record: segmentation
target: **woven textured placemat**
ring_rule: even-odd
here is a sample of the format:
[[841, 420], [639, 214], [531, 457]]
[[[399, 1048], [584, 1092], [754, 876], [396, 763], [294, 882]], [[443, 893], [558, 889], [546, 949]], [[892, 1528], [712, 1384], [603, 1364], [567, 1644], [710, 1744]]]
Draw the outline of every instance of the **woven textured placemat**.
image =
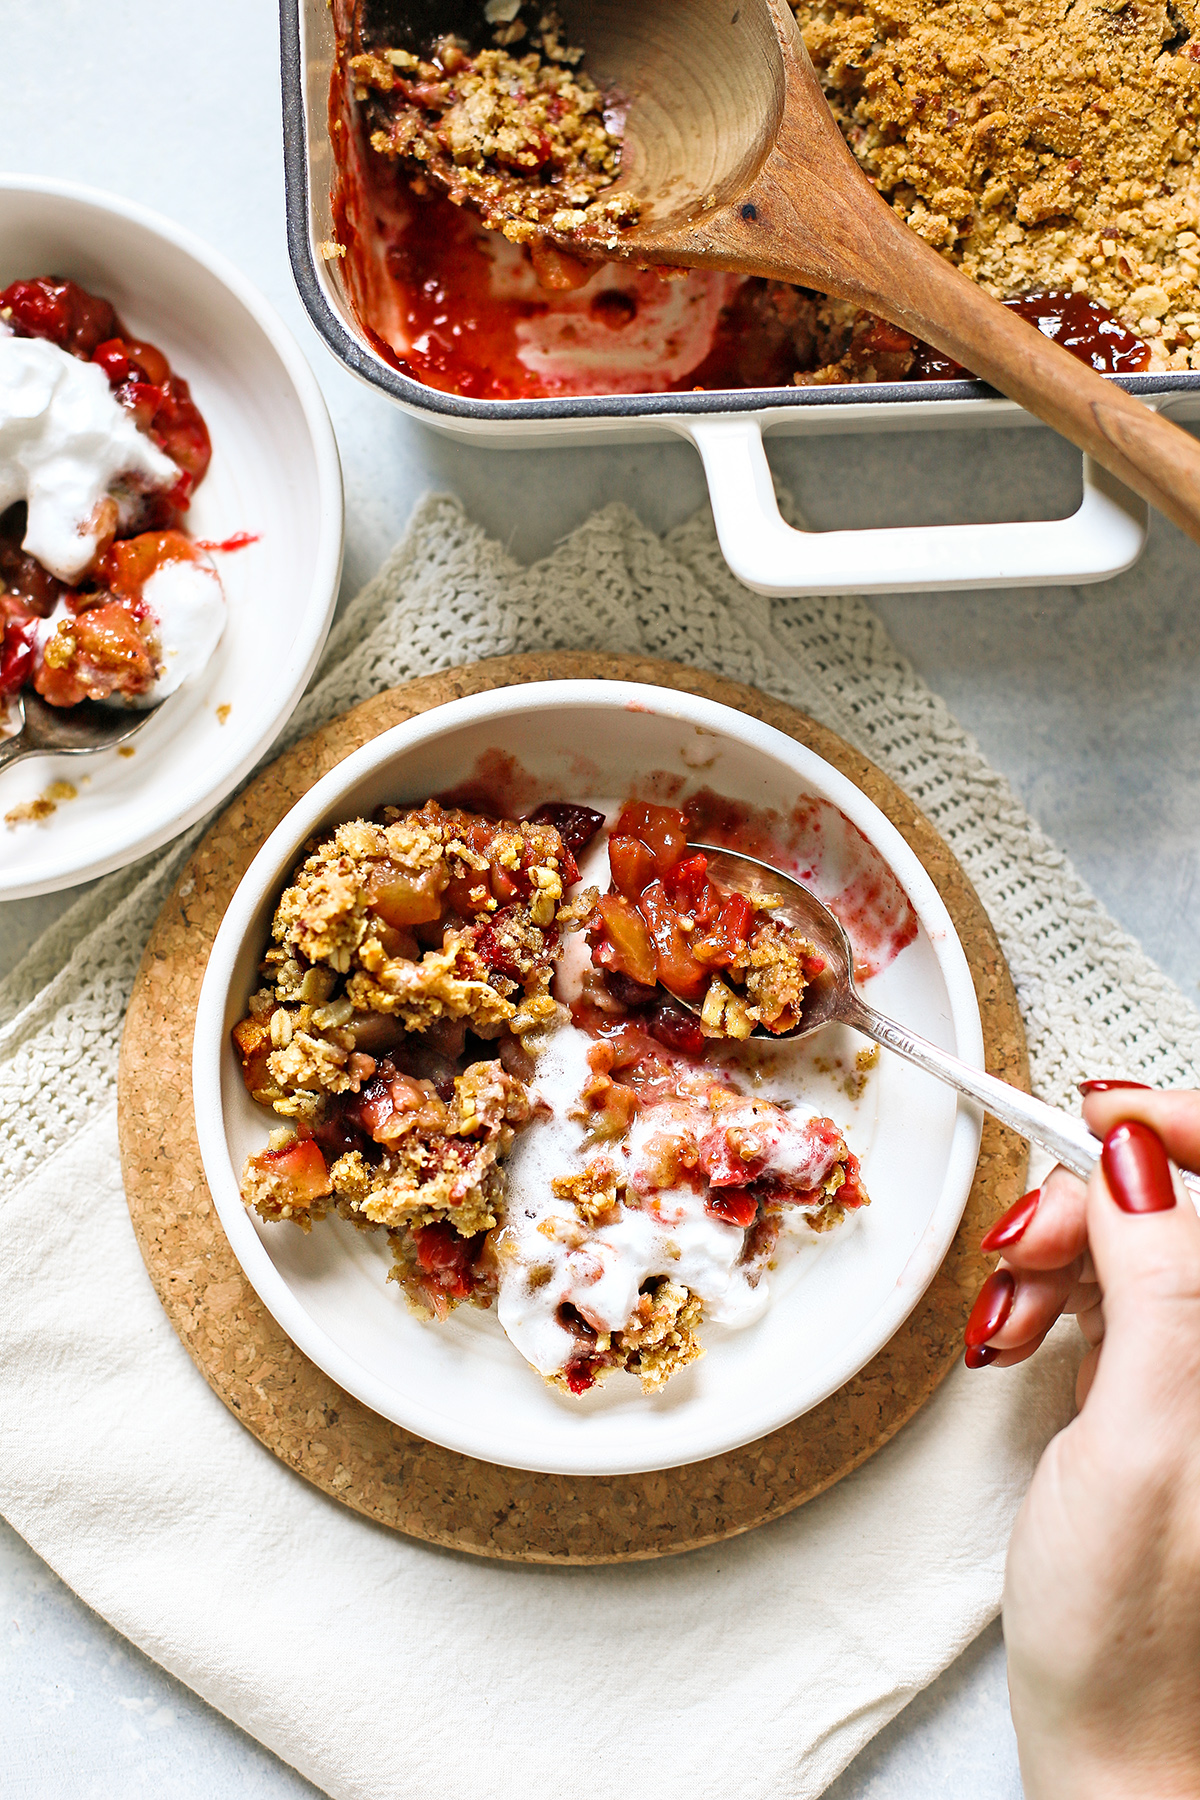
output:
[[381, 1418], [344, 1393], [293, 1346], [259, 1300], [232, 1253], [205, 1185], [191, 1107], [191, 1024], [210, 945], [237, 884], [264, 839], [298, 798], [347, 755], [392, 725], [453, 698], [530, 681], [586, 677], [642, 681], [699, 694], [761, 719], [816, 751], [867, 793], [906, 838], [937, 886], [962, 941], [977, 992], [989, 1070], [1028, 1089], [1026, 1041], [1013, 987], [991, 924], [962, 868], [933, 827], [892, 781], [842, 739], [786, 705], [716, 675], [650, 659], [558, 652], [502, 658], [424, 678], [379, 695], [303, 740], [262, 773], [213, 825], [186, 866], [149, 940], [130, 1002], [121, 1049], [118, 1108], [123, 1172], [132, 1223], [150, 1276], [176, 1332], [214, 1391], [266, 1448], [325, 1492], [378, 1522], [442, 1546], [514, 1561], [588, 1564], [658, 1557], [708, 1544], [788, 1512], [829, 1487], [879, 1449], [927, 1400], [960, 1353], [965, 1316], [988, 1267], [978, 1248], [981, 1233], [1019, 1194], [1026, 1165], [1026, 1143], [988, 1118], [979, 1163], [960, 1229], [934, 1282], [901, 1330], [858, 1375], [818, 1407], [762, 1440], [705, 1462], [658, 1473], [610, 1478], [537, 1475], [486, 1464], [426, 1442]]

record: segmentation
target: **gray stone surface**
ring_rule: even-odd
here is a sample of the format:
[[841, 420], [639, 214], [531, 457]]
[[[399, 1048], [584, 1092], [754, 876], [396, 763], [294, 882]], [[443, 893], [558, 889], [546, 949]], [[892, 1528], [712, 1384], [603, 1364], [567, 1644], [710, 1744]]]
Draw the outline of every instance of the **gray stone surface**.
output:
[[[329, 401], [344, 460], [348, 501], [347, 595], [374, 570], [424, 488], [449, 488], [521, 557], [535, 558], [598, 505], [623, 498], [660, 530], [689, 514], [705, 497], [698, 461], [682, 443], [559, 452], [492, 451], [453, 443], [399, 412], [338, 369], [311, 333], [292, 288], [284, 246], [275, 9], [211, 0], [201, 10], [180, 0], [10, 0], [4, 9], [6, 166], [90, 182], [155, 206], [221, 247], [285, 314], [312, 359]], [[1195, 699], [1200, 663], [1199, 551], [1157, 520], [1147, 555], [1127, 576], [1095, 589], [889, 598], [876, 603], [891, 632], [1115, 914], [1195, 999], [1200, 978], [1200, 712]], [[19, 1800], [107, 1800], [168, 1792], [179, 1800], [288, 1799], [316, 1791], [125, 1642], [69, 1592], [12, 1531], [0, 1526], [0, 1675], [7, 1701], [0, 1743], [0, 1786]], [[771, 458], [817, 526], [1048, 516], [1069, 511], [1079, 490], [1077, 457], [1043, 431], [843, 437], [776, 444]], [[830, 1791], [834, 1800], [1016, 1800], [1021, 1791], [1004, 1689], [1002, 1644], [996, 1626], [868, 1747]], [[74, 895], [0, 906], [0, 972]]]

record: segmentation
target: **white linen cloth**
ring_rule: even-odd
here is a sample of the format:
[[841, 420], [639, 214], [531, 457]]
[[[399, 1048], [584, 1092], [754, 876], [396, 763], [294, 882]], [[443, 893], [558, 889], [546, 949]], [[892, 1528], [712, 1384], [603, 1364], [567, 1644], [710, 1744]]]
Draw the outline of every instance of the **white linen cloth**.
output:
[[[131, 1234], [118, 1168], [114, 1092], [121, 1016], [144, 941], [195, 835], [100, 884], [46, 935], [0, 990], [0, 1510], [77, 1593], [140, 1647], [338, 1800], [521, 1793], [531, 1800], [560, 1800], [565, 1791], [656, 1800], [811, 1797], [996, 1614], [1009, 1527], [1042, 1446], [1069, 1417], [1078, 1339], [1067, 1325], [1021, 1370], [953, 1375], [899, 1438], [825, 1497], [748, 1536], [673, 1560], [587, 1570], [509, 1566], [444, 1552], [376, 1527], [307, 1486], [242, 1430], [199, 1376], [162, 1313]], [[957, 852], [995, 922], [1019, 988], [1038, 1093], [1066, 1105], [1081, 1074], [1126, 1074], [1170, 1086], [1199, 1080], [1200, 1015], [1110, 919], [857, 598], [769, 602], [738, 587], [719, 556], [707, 513], [660, 540], [620, 507], [597, 514], [538, 566], [521, 568], [444, 497], [420, 505], [405, 538], [335, 631], [317, 681], [286, 734], [288, 740], [384, 686], [480, 657], [556, 647], [631, 651], [716, 669], [796, 704], [849, 738], [907, 788]]]

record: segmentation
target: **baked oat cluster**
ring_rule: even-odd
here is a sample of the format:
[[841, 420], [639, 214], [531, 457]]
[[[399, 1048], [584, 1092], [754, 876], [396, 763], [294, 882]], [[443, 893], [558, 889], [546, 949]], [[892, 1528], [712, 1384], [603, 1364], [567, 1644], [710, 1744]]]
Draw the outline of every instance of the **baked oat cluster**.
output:
[[[730, 1323], [762, 1306], [758, 1289], [789, 1210], [819, 1232], [865, 1202], [856, 1161], [831, 1120], [748, 1097], [704, 1059], [709, 1041], [739, 1042], [758, 1024], [781, 1031], [797, 1019], [814, 949], [741, 897], [718, 894], [686, 847], [686, 816], [667, 807], [625, 806], [607, 843], [615, 887], [577, 891], [578, 860], [605, 820], [590, 808], [555, 802], [516, 822], [430, 802], [414, 811], [386, 807], [313, 843], [278, 902], [258, 989], [232, 1036], [249, 1094], [286, 1121], [243, 1169], [242, 1198], [265, 1221], [308, 1229], [331, 1214], [389, 1236], [395, 1278], [417, 1312], [443, 1319], [457, 1304], [498, 1305], [501, 1326], [550, 1383], [580, 1394], [617, 1368], [635, 1374], [649, 1392], [703, 1353], [696, 1329], [705, 1315]], [[565, 1000], [551, 988], [569, 935], [585, 927], [592, 958]], [[685, 980], [698, 971], [699, 1020], [661, 993], [657, 980]]]
[[[370, 147], [390, 159], [404, 159], [422, 175], [431, 175], [457, 204], [471, 204], [487, 225], [519, 244], [533, 241], [546, 227], [559, 236], [605, 238], [637, 217], [637, 204], [623, 195], [607, 195], [619, 171], [621, 139], [605, 122], [604, 95], [576, 66], [584, 53], [563, 43], [556, 14], [544, 12], [531, 36], [517, 6], [501, 7], [512, 16], [495, 27], [500, 46], [471, 53], [464, 43], [449, 36], [438, 41], [427, 60], [402, 49], [385, 48], [352, 56], [347, 64], [356, 101], [370, 101]], [[518, 57], [505, 46], [526, 39], [529, 50]]]
[[1151, 369], [1200, 367], [1200, 194], [1195, 169], [1200, 91], [1200, 15], [1194, 0], [1074, 0], [988, 0], [793, 0], [806, 44], [833, 110], [861, 166], [910, 226], [996, 297], [1061, 290], [1085, 293], [1106, 306], [1150, 347]]
[[[563, 890], [579, 873], [557, 830], [540, 822], [499, 823], [430, 803], [415, 813], [386, 807], [378, 820], [352, 820], [312, 849], [278, 903], [259, 988], [233, 1038], [252, 1097], [307, 1128], [307, 1135], [272, 1148], [247, 1169], [245, 1195], [263, 1218], [292, 1217], [305, 1228], [333, 1205], [371, 1225], [429, 1224], [451, 1213], [468, 1237], [495, 1226], [496, 1166], [532, 1110], [521, 1076], [561, 1011], [549, 991], [553, 956], [562, 927], [575, 921]], [[479, 1060], [455, 1072], [469, 1041], [496, 1045], [498, 1060]], [[295, 1193], [294, 1172], [302, 1162], [324, 1191]], [[339, 1150], [322, 1185], [310, 1142], [323, 1151]], [[363, 1132], [382, 1153], [369, 1163], [354, 1139]]]

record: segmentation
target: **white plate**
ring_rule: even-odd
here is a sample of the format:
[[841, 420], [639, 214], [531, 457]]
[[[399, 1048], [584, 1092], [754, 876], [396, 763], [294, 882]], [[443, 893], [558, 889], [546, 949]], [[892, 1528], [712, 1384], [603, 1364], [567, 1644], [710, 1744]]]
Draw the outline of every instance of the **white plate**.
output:
[[189, 385], [213, 438], [213, 461], [187, 518], [197, 537], [221, 541], [242, 530], [260, 534], [255, 546], [217, 558], [228, 599], [228, 621], [221, 643], [205, 671], [170, 698], [132, 741], [134, 756], [32, 757], [0, 772], [0, 816], [61, 779], [75, 784], [79, 795], [41, 823], [0, 828], [0, 900], [52, 891], [120, 867], [173, 837], [217, 804], [254, 765], [286, 722], [316, 665], [336, 604], [343, 538], [342, 484], [336, 444], [319, 386], [293, 338], [272, 309], [225, 259], [172, 223], [123, 200], [64, 183], [0, 176], [0, 284], [43, 273], [61, 274], [110, 299], [130, 331], [158, 345]]
[[931, 881], [897, 831], [863, 794], [822, 759], [766, 725], [693, 696], [623, 683], [573, 681], [534, 684], [455, 701], [394, 728], [346, 759], [295, 806], [271, 835], [242, 880], [215, 940], [198, 1005], [193, 1068], [196, 1120], [207, 1180], [232, 1248], [261, 1299], [296, 1344], [338, 1384], [380, 1414], [427, 1439], [481, 1459], [521, 1468], [586, 1475], [633, 1473], [704, 1459], [759, 1437], [810, 1409], [855, 1374], [891, 1337], [923, 1294], [954, 1236], [973, 1177], [980, 1138], [980, 1114], [932, 1078], [884, 1052], [849, 1133], [862, 1159], [872, 1206], [773, 1278], [773, 1301], [762, 1321], [741, 1332], [703, 1331], [709, 1352], [651, 1400], [623, 1373], [578, 1401], [544, 1385], [503, 1335], [492, 1312], [460, 1307], [444, 1325], [422, 1324], [386, 1277], [390, 1260], [384, 1239], [331, 1219], [309, 1233], [259, 1222], [240, 1203], [237, 1180], [246, 1155], [263, 1147], [272, 1118], [247, 1096], [228, 1035], [253, 991], [274, 905], [304, 841], [314, 832], [383, 804], [416, 802], [470, 778], [482, 753], [500, 748], [538, 779], [542, 798], [621, 794], [656, 769], [787, 816], [804, 795], [831, 802], [858, 828], [898, 878], [918, 915], [919, 935], [867, 987], [874, 1004], [968, 1061], [982, 1066], [982, 1033], [970, 971], [953, 925]]

